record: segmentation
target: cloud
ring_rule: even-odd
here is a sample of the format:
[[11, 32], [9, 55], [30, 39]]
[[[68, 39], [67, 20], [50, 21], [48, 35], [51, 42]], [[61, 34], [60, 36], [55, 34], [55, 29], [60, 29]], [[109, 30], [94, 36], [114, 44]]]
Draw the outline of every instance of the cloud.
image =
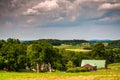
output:
[[49, 11], [49, 10], [53, 10], [59, 7], [59, 5], [58, 5], [56, 0], [51, 0], [53, 1], [48, 1], [42, 2], [32, 8], [35, 10], [38, 9], [45, 9]]
[[31, 23], [35, 21], [33, 19], [29, 19], [28, 21], [27, 19], [27, 23]]
[[52, 22], [56, 22], [64, 20], [64, 18], [62, 17], [60, 17], [56, 19]]
[[114, 9], [120, 9], [120, 3], [115, 3], [113, 4], [109, 3], [105, 3], [101, 5], [100, 5], [99, 9], [101, 10], [105, 10]]
[[37, 4], [32, 6], [27, 9], [28, 10], [23, 11], [23, 15], [26, 16], [30, 16], [36, 18], [36, 22], [38, 18], [38, 20], [39, 20], [41, 24], [45, 24], [41, 22], [51, 23], [49, 22], [53, 22], [64, 21], [62, 20], [67, 21], [75, 21], [79, 15], [79, 13], [80, 7], [78, 11], [78, 6], [80, 2], [80, 0], [76, 0], [76, 1], [72, 3], [71, 1], [63, 0], [45, 0], [45, 1], [38, 3]]
[[99, 5], [98, 10], [104, 12], [103, 16], [101, 16], [101, 17], [98, 21], [106, 23], [109, 22], [116, 22], [120, 21], [120, 15], [119, 17], [120, 11], [120, 2], [119, 4], [118, 0], [112, 0], [116, 2], [112, 3], [108, 2], [110, 3], [106, 2], [108, 3], [101, 3], [103, 4]]
[[38, 11], [37, 10], [29, 9], [27, 11], [22, 14], [26, 15], [37, 14]]
[[[120, 34], [119, 30], [120, 14], [120, 0], [0, 0], [0, 33], [2, 33], [2, 37], [0, 38], [7, 38], [13, 36], [19, 38], [27, 39], [46, 38], [62, 38], [60, 39], [66, 38], [64, 39], [73, 38], [82, 38], [89, 37], [90, 40], [91, 36], [93, 38], [102, 38], [103, 36], [103, 34], [101, 34], [101, 36], [98, 35], [101, 33], [107, 34], [106, 35], [105, 37], [111, 35], [106, 33], [106, 31], [110, 32], [114, 31], [112, 37], [116, 36], [118, 39]], [[112, 26], [112, 29], [110, 29], [110, 26]], [[102, 30], [101, 28], [102, 26]], [[86, 31], [87, 29], [87, 33]]]
[[111, 22], [116, 21], [120, 21], [120, 16], [116, 15], [108, 17], [105, 17], [101, 19], [98, 20], [100, 21], [105, 22], [109, 22], [107, 21]]
[[25, 12], [24, 13], [25, 15], [29, 15], [34, 14], [32, 15], [36, 14], [40, 14], [41, 11], [51, 11], [56, 9], [59, 8], [59, 5], [58, 5], [56, 0], [51, 0], [53, 1], [48, 1], [42, 2], [36, 5], [31, 8], [30, 8]]
[[[120, 0], [1, 0], [0, 5], [0, 24], [6, 24], [6, 22], [12, 22], [13, 26], [15, 25], [13, 24], [21, 26], [21, 24], [25, 26], [41, 26], [45, 24], [50, 24], [58, 22], [65, 22], [69, 23], [73, 22], [75, 25], [76, 21], [79, 22], [79, 24], [83, 22], [84, 20], [84, 23], [90, 20], [94, 19], [98, 19], [98, 21], [113, 20], [113, 14], [114, 15], [118, 15], [115, 10], [118, 10], [120, 9]], [[119, 20], [118, 17], [114, 17], [117, 20]], [[111, 10], [112, 12], [111, 14]]]
[[16, 6], [17, 0], [11, 0], [11, 4], [13, 8], [14, 7]]

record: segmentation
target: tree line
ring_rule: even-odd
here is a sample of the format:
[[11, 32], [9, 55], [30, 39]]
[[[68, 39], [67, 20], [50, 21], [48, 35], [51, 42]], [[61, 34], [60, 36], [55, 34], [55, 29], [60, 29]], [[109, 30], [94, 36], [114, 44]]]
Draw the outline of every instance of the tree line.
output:
[[35, 41], [41, 41], [42, 40], [48, 42], [53, 45], [56, 46], [60, 46], [61, 44], [74, 45], [83, 43], [87, 43], [89, 41], [83, 40], [75, 40], [77, 39], [71, 40], [64, 40], [52, 39], [42, 39], [38, 40], [28, 41], [24, 41], [25, 44], [30, 44], [34, 42]]
[[81, 52], [77, 52], [67, 51], [64, 49], [60, 49], [54, 48], [52, 44], [48, 41], [44, 40], [36, 40], [29, 42], [22, 42], [18, 39], [15, 39], [9, 38], [5, 41], [6, 40], [0, 40], [0, 70], [4, 70], [3, 69], [10, 71], [19, 71], [23, 69], [28, 69], [30, 70], [34, 69], [38, 72], [51, 71], [54, 69], [55, 70], [60, 70], [65, 71], [69, 68], [74, 67], [80, 67], [81, 61], [83, 59], [106, 59], [108, 64], [116, 62], [120, 62], [120, 48], [111, 48], [104, 46], [105, 45], [101, 43], [97, 43], [91, 46], [92, 51], [90, 52], [85, 52], [87, 53]]

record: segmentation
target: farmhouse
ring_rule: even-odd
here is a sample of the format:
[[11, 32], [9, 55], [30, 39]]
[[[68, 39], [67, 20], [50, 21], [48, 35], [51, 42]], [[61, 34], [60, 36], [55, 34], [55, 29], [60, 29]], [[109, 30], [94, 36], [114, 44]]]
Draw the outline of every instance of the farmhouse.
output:
[[91, 70], [94, 70], [103, 68], [107, 68], [106, 64], [106, 60], [82, 60], [81, 65], [81, 67], [83, 67], [87, 68]]

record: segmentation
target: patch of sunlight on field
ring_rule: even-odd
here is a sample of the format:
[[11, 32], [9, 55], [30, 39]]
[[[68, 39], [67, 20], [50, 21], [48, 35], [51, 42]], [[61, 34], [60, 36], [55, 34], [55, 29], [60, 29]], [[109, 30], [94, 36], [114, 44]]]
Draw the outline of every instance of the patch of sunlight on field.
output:
[[55, 48], [59, 48], [72, 49], [80, 49], [84, 48], [80, 45], [69, 45], [63, 44], [59, 46], [54, 46]]
[[37, 77], [31, 78], [33, 77], [29, 78], [31, 77], [25, 78], [17, 78], [13, 79], [13, 78], [7, 80], [120, 80], [120, 76], [113, 75], [115, 76], [111, 75], [106, 75], [108, 76], [104, 75], [98, 75], [100, 76], [96, 75], [95, 76], [93, 75], [89, 76], [67, 76], [53, 77], [45, 77], [47, 78], [43, 77]]
[[81, 52], [90, 52], [91, 50], [79, 49], [65, 49], [69, 51]]

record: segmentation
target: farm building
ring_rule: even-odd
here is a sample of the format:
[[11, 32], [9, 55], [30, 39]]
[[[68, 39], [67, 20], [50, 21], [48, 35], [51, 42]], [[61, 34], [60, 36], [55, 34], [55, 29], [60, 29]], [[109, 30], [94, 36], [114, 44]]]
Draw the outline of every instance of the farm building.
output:
[[84, 67], [92, 69], [94, 68], [95, 69], [107, 68], [106, 64], [106, 60], [82, 60], [81, 65], [81, 67]]
[[92, 71], [96, 70], [96, 66], [93, 66], [89, 64], [85, 64], [87, 65], [82, 66], [82, 68], [87, 68]]

